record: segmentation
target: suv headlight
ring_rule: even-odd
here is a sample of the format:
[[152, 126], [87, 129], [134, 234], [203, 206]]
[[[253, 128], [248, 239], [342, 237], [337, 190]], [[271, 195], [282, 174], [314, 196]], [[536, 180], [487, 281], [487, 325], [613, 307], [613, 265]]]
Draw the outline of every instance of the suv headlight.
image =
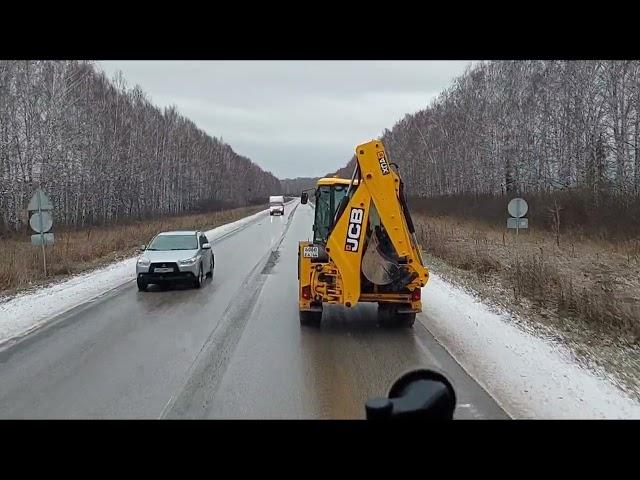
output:
[[141, 258], [136, 262], [141, 266], [149, 266], [150, 264], [150, 260], [146, 258]]
[[195, 256], [193, 257], [188, 259], [182, 260], [179, 261], [179, 264], [182, 265], [191, 265], [195, 263], [197, 261], [197, 257]]

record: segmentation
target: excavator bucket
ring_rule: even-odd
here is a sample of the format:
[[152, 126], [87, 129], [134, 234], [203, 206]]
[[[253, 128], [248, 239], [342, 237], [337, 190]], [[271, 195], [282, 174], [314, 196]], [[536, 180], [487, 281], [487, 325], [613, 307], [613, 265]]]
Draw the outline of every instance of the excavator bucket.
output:
[[398, 264], [391, 258], [386, 255], [382, 250], [376, 234], [372, 234], [370, 242], [369, 242], [363, 255], [361, 267], [362, 272], [367, 279], [374, 284], [381, 285], [387, 285], [393, 282], [399, 268]]

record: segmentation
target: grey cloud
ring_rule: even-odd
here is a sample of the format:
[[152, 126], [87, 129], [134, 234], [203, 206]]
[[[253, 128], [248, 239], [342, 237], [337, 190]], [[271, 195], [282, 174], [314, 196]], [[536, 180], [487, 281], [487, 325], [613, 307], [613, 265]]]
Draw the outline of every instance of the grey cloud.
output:
[[317, 176], [339, 168], [350, 158], [357, 143], [377, 136], [405, 115], [423, 108], [457, 76], [462, 73], [470, 62], [461, 61], [156, 61], [105, 61], [96, 63], [110, 76], [121, 69], [130, 87], [138, 83], [155, 104], [161, 107], [175, 104], [180, 112], [189, 118], [210, 135], [221, 137], [238, 152], [280, 177]]

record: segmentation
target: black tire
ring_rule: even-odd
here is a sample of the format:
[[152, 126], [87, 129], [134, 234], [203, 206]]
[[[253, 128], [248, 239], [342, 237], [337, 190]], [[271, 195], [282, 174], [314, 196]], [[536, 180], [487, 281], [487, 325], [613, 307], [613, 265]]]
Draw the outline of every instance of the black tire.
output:
[[322, 315], [322, 311], [318, 312], [316, 311], [299, 311], [299, 317], [301, 326], [319, 327], [321, 323]]
[[395, 326], [394, 318], [391, 309], [391, 305], [383, 303], [378, 303], [378, 322], [381, 327], [386, 328], [390, 328]]
[[209, 278], [212, 278], [213, 276], [214, 266], [214, 262], [213, 255], [211, 256], [210, 265], [210, 270], [207, 274], [206, 276]]
[[200, 264], [198, 274], [194, 281], [194, 287], [199, 289], [200, 287], [201, 289], [203, 278], [204, 278], [202, 264]]
[[385, 328], [411, 328], [415, 321], [416, 313], [398, 313], [398, 308], [405, 306], [398, 304], [391, 304], [379, 303], [378, 310], [378, 321], [380, 325]]
[[403, 313], [401, 314], [397, 314], [399, 322], [399, 326], [406, 328], [412, 328], [415, 322], [416, 317], [416, 313]]
[[140, 278], [138, 278], [137, 281], [138, 290], [141, 291], [146, 291], [148, 286], [148, 282]]

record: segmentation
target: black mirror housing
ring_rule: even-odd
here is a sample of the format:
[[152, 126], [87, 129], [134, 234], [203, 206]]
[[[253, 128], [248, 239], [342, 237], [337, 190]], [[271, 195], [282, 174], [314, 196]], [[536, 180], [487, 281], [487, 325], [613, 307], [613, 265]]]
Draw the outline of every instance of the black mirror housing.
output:
[[367, 419], [411, 419], [434, 420], [452, 420], [456, 404], [456, 396], [453, 387], [447, 378], [442, 374], [432, 370], [421, 369], [408, 372], [395, 381], [388, 394], [388, 398], [375, 398], [368, 401], [365, 407]]

